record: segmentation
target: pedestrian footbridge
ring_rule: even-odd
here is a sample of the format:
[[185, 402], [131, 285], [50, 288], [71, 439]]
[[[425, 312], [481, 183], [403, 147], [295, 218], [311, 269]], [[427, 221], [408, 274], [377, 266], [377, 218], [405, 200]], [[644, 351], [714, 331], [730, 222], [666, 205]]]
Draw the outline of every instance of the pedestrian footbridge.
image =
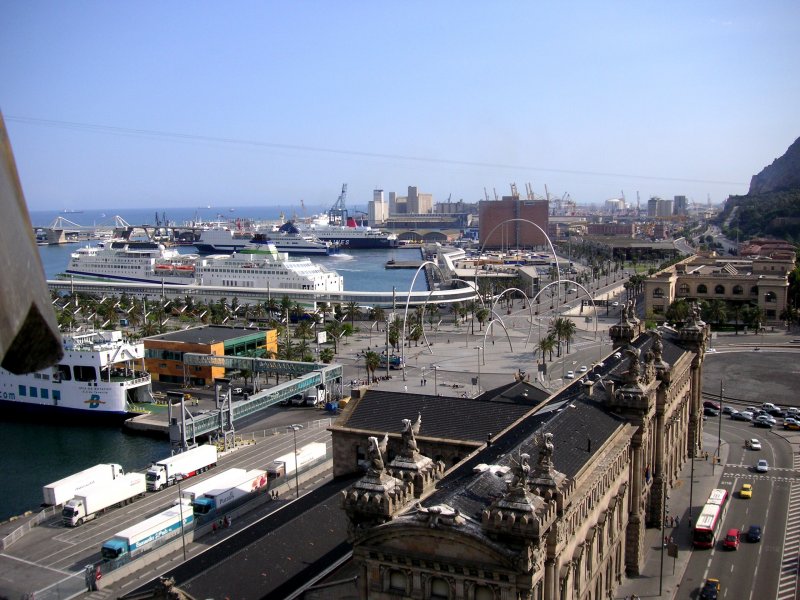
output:
[[185, 353], [184, 366], [210, 366], [244, 370], [254, 373], [267, 373], [292, 377], [288, 381], [251, 395], [245, 399], [232, 401], [231, 390], [219, 384], [216, 390], [217, 408], [200, 415], [193, 415], [184, 408], [177, 416], [170, 413], [169, 431], [171, 443], [176, 446], [192, 445], [197, 437], [217, 432], [223, 434], [233, 432], [236, 421], [255, 414], [264, 409], [275, 405], [311, 388], [324, 389], [330, 394], [341, 395], [343, 366], [334, 364], [308, 363], [233, 356], [224, 356], [193, 353]]

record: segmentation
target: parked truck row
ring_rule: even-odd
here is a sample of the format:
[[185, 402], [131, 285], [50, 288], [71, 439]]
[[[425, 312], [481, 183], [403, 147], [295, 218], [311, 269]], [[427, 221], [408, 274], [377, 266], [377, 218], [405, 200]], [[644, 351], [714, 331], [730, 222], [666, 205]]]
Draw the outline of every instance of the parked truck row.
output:
[[162, 512], [157, 514], [118, 533], [112, 538], [104, 543], [101, 549], [101, 555], [104, 561], [131, 559], [179, 535], [182, 529], [193, 525], [194, 517], [189, 501], [181, 500], [181, 502]]
[[126, 504], [144, 495], [145, 491], [157, 491], [178, 481], [199, 474], [216, 465], [217, 461], [217, 448], [212, 445], [204, 445], [159, 461], [151, 466], [145, 474], [137, 473], [125, 473], [119, 464], [100, 464], [47, 485], [43, 487], [44, 504], [55, 505], [63, 504], [62, 519], [65, 525], [74, 527], [92, 519], [110, 508]]

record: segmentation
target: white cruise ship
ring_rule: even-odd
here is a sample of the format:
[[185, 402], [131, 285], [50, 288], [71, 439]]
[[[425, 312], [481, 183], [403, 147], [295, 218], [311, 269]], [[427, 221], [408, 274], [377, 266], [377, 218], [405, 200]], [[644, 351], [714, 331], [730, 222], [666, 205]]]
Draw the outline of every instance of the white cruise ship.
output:
[[0, 404], [9, 414], [44, 413], [61, 417], [75, 417], [81, 421], [96, 417], [111, 418], [124, 417], [131, 412], [131, 402], [152, 402], [151, 378], [144, 368], [144, 343], [130, 343], [124, 340], [121, 331], [103, 331], [63, 335], [64, 356], [58, 364], [33, 373], [16, 375], [0, 367]]
[[172, 285], [188, 285], [192, 284], [214, 286], [332, 291], [343, 291], [343, 278], [338, 274], [312, 262], [307, 258], [290, 259], [287, 254], [278, 252], [273, 244], [253, 244], [246, 250], [230, 254], [204, 256], [186, 255], [152, 242], [113, 240], [94, 247], [82, 248], [72, 253], [66, 274], [76, 277], [108, 281], [139, 282]]

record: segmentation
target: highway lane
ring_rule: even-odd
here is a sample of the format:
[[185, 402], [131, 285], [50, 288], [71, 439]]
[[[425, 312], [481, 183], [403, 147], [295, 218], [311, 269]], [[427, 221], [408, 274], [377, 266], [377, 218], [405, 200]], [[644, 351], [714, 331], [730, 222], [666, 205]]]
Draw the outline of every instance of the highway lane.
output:
[[[695, 549], [676, 598], [696, 598], [697, 590], [708, 576], [718, 578], [722, 583], [722, 598], [753, 600], [777, 597], [785, 539], [785, 531], [792, 482], [798, 482], [798, 474], [793, 468], [793, 457], [790, 444], [782, 437], [768, 430], [754, 427], [748, 423], [732, 421], [726, 417], [722, 420], [722, 443], [727, 446], [727, 459], [719, 485], [730, 493], [722, 521], [717, 532], [717, 544], [711, 550]], [[739, 528], [743, 533], [739, 550], [724, 550], [721, 543], [729, 528]], [[763, 537], [760, 543], [748, 543], [743, 535], [752, 523], [763, 526]], [[769, 461], [771, 472], [764, 474], [756, 473], [754, 467], [757, 460], [763, 458]], [[754, 490], [752, 499], [740, 498], [738, 493], [743, 483], [752, 483]], [[746, 449], [744, 441], [753, 438], [760, 439], [763, 450], [757, 451]], [[705, 499], [695, 497], [694, 502], [696, 517]], [[709, 424], [717, 421], [706, 422], [706, 432], [717, 431]], [[688, 526], [680, 535], [689, 540]]]
[[[79, 576], [82, 583], [84, 565], [98, 561], [101, 544], [118, 532], [172, 505], [177, 498], [178, 488], [172, 487], [160, 492], [151, 493], [127, 506], [114, 509], [79, 527], [67, 528], [61, 523], [60, 514], [32, 530], [0, 555], [0, 588], [5, 592], [26, 593], [40, 590], [72, 574]], [[275, 458], [292, 450], [294, 445], [293, 435], [286, 433], [267, 437], [254, 444], [241, 447], [220, 459], [217, 467], [202, 475], [187, 481], [186, 485], [193, 484], [229, 468], [263, 469]], [[297, 433], [298, 446], [314, 441], [325, 441], [330, 448], [330, 433], [323, 427], [306, 427]], [[310, 410], [303, 413], [306, 417], [319, 415]], [[299, 422], [300, 413], [294, 413], [294, 422]]]

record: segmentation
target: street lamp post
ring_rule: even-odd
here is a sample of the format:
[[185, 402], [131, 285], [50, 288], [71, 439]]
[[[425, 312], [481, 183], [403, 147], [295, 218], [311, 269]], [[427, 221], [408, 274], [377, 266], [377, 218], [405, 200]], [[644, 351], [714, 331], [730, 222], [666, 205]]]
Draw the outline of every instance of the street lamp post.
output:
[[481, 354], [481, 350], [484, 348], [481, 346], [477, 346], [473, 348], [478, 351], [478, 355], [477, 382], [477, 390], [479, 394], [481, 389], [480, 384], [480, 376]]
[[434, 384], [435, 389], [434, 391], [436, 395], [436, 390], [438, 389], [437, 374], [438, 368], [440, 368], [436, 365], [433, 365], [432, 367], [434, 374]]
[[294, 469], [295, 473], [296, 493], [296, 497], [299, 498], [299, 491], [298, 466], [297, 453], [296, 432], [301, 429], [303, 429], [303, 425], [299, 424], [293, 424], [287, 427], [287, 429], [291, 429], [293, 433], [294, 453]]
[[[718, 445], [716, 455], [716, 461], [714, 462], [721, 461], [721, 434], [723, 399], [723, 382], [721, 379], [720, 384], [719, 403], [718, 436]], [[712, 464], [712, 475], [714, 470]]]
[[184, 563], [187, 559], [187, 553], [184, 528], [183, 505], [183, 501], [181, 487], [181, 483], [182, 477], [179, 476], [177, 479], [178, 491], [178, 498], [180, 518], [180, 522], [181, 536], [183, 551], [183, 555]]

